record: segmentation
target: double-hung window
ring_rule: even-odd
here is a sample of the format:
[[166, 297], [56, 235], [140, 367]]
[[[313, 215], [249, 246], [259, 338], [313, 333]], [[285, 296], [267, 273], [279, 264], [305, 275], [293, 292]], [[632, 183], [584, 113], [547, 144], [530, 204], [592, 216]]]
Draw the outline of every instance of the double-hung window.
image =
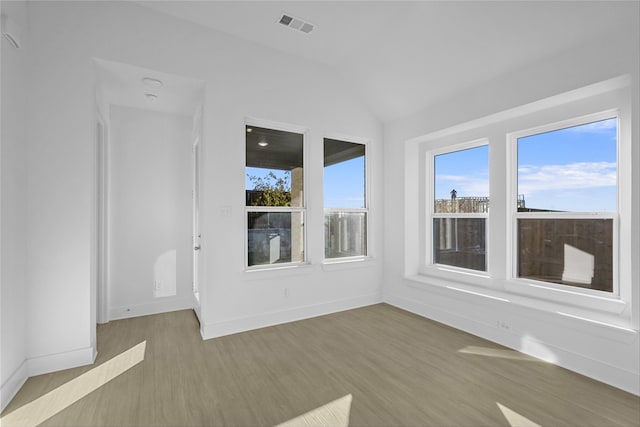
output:
[[270, 129], [246, 125], [246, 176], [245, 183], [247, 240], [246, 263], [247, 267], [277, 264], [303, 263], [305, 259], [305, 233], [304, 160], [304, 134], [280, 130]]
[[612, 293], [617, 293], [617, 268], [616, 258], [617, 236], [617, 165], [618, 121], [616, 111], [610, 111], [516, 133], [511, 136], [514, 169], [517, 192], [512, 192], [511, 196], [515, 219], [514, 238], [515, 242], [514, 277]]
[[405, 147], [404, 271], [407, 278], [419, 283], [477, 293], [490, 298], [521, 303], [536, 309], [574, 316], [592, 312], [594, 320], [636, 327], [631, 321], [636, 308], [633, 302], [637, 249], [637, 216], [633, 208], [637, 202], [637, 172], [633, 166], [637, 152], [633, 152], [631, 80], [626, 76], [602, 82], [408, 140]]
[[324, 138], [324, 245], [325, 259], [353, 257], [362, 257], [367, 255], [367, 227], [368, 213], [366, 195], [366, 148], [364, 144]]
[[432, 166], [430, 207], [427, 208], [431, 218], [430, 230], [432, 246], [429, 263], [479, 271], [487, 271], [487, 221], [489, 209], [488, 140], [481, 140], [433, 152], [428, 155]]

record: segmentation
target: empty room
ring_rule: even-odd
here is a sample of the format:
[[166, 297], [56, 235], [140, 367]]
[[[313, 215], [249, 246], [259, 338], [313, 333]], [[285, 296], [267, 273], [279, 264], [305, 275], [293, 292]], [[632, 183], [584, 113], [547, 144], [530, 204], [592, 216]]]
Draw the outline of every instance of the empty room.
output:
[[640, 1], [112, 1], [2, 0], [1, 11], [0, 270], [0, 425], [14, 426], [640, 426]]

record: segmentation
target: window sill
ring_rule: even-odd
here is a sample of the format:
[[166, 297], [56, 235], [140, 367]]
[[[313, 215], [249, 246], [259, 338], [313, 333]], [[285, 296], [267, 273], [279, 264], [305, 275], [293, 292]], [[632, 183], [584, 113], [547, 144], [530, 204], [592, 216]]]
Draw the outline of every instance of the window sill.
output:
[[627, 303], [614, 296], [598, 295], [578, 291], [581, 288], [571, 289], [559, 289], [542, 282], [514, 279], [505, 282], [504, 288], [507, 292], [528, 297], [554, 302], [565, 305], [574, 306], [589, 310], [594, 310], [619, 315], [626, 309]]
[[420, 289], [433, 288], [440, 289], [444, 292], [451, 293], [455, 296], [471, 298], [481, 298], [509, 305], [521, 306], [532, 310], [546, 312], [553, 316], [559, 316], [574, 325], [577, 329], [596, 334], [623, 342], [630, 342], [637, 339], [638, 331], [624, 318], [620, 315], [626, 307], [627, 303], [618, 299], [579, 294], [568, 291], [561, 295], [557, 289], [544, 289], [536, 283], [519, 283], [522, 281], [500, 281], [480, 276], [478, 278], [487, 280], [493, 286], [484, 286], [479, 283], [488, 283], [483, 280], [475, 281], [457, 276], [457, 280], [443, 277], [436, 274], [419, 274], [405, 277], [409, 286]]
[[297, 263], [295, 264], [282, 264], [284, 265], [273, 264], [261, 266], [247, 267], [243, 270], [245, 280], [262, 280], [268, 278], [292, 276], [307, 274], [313, 270], [314, 266], [309, 263]]
[[430, 265], [421, 267], [420, 274], [416, 277], [432, 278], [441, 280], [445, 283], [455, 282], [483, 288], [489, 288], [492, 284], [492, 280], [487, 272], [465, 269], [443, 265]]
[[497, 281], [484, 272], [476, 272], [469, 270], [450, 268], [443, 266], [424, 266], [418, 276], [413, 276], [413, 280], [438, 286], [448, 287], [459, 284], [468, 287], [472, 292], [497, 293], [499, 298], [508, 300], [515, 296], [525, 297], [560, 305], [576, 307], [583, 309], [619, 315], [626, 309], [627, 303], [616, 296], [609, 296], [603, 293], [591, 291], [580, 291], [581, 288], [571, 289], [558, 288], [549, 283], [520, 279], [505, 280]]
[[484, 298], [508, 303], [511, 302], [505, 293], [489, 287], [491, 279], [487, 276], [478, 274], [468, 273], [461, 277], [459, 272], [454, 273], [435, 267], [426, 267], [421, 274], [406, 277], [406, 279], [415, 284], [415, 287], [424, 288], [425, 285], [442, 289], [469, 294]]
[[322, 264], [323, 271], [331, 271], [351, 269], [358, 268], [366, 268], [371, 267], [375, 265], [374, 259], [371, 257], [351, 257], [347, 258], [325, 259]]

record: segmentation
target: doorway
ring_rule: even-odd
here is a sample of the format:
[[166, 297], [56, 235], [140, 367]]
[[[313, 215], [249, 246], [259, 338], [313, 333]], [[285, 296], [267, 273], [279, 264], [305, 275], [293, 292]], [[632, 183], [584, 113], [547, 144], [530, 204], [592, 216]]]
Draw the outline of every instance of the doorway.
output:
[[200, 276], [200, 259], [201, 241], [200, 218], [200, 185], [201, 139], [201, 126], [202, 108], [200, 107], [194, 119], [192, 153], [192, 170], [193, 174], [192, 179], [192, 290], [194, 298], [194, 302], [197, 315], [200, 316]]
[[198, 256], [200, 229], [199, 200], [202, 101], [204, 97], [204, 82], [129, 65], [96, 59], [97, 81], [96, 91], [95, 194], [95, 311], [96, 323], [105, 323], [111, 320], [183, 309], [196, 308], [200, 298], [200, 264]]
[[95, 254], [96, 258], [95, 267], [96, 299], [97, 303], [96, 318], [97, 323], [107, 323], [109, 319], [108, 312], [108, 294], [106, 285], [107, 281], [106, 275], [108, 270], [107, 265], [107, 226], [106, 222], [107, 214], [106, 208], [107, 186], [106, 170], [107, 166], [107, 129], [104, 118], [98, 112], [96, 121], [95, 150], [95, 174], [94, 178], [95, 188], [95, 240], [97, 244], [95, 246]]

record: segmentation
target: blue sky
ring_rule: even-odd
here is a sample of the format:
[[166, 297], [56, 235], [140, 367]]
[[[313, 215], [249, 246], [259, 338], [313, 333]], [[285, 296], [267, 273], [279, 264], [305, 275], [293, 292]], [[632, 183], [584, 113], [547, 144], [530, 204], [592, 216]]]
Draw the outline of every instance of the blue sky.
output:
[[324, 208], [365, 208], [365, 156], [361, 156], [347, 161], [328, 166], [324, 168]]
[[273, 172], [276, 178], [283, 178], [287, 175], [289, 175], [289, 185], [290, 183], [290, 172], [282, 170], [251, 167], [245, 167], [245, 188], [249, 190], [249, 189], [253, 189], [254, 186], [252, 182], [250, 181], [249, 176], [256, 177], [265, 178], [269, 172]]
[[[609, 119], [588, 124], [525, 137], [518, 140], [518, 194], [524, 194], [527, 207], [563, 211], [616, 211], [616, 175], [616, 119]], [[435, 198], [449, 198], [451, 190], [455, 188], [458, 197], [489, 196], [488, 173], [488, 147], [484, 146], [438, 156], [435, 160]]]
[[[520, 138], [518, 142], [518, 194], [524, 194], [527, 207], [531, 208], [578, 212], [593, 211], [616, 211], [616, 156], [616, 118], [588, 124]], [[440, 199], [449, 199], [451, 190], [455, 188], [458, 197], [489, 197], [489, 174], [488, 145], [437, 156], [435, 157], [435, 198]], [[324, 205], [329, 208], [357, 208], [364, 207], [365, 184], [364, 179], [364, 156], [327, 167], [324, 171]], [[269, 169], [247, 168], [246, 175], [265, 176]], [[283, 176], [285, 171], [272, 170], [278, 177]], [[247, 176], [245, 188], [253, 188]]]
[[[365, 156], [361, 156], [350, 160], [332, 165], [324, 168], [324, 208], [365, 208]], [[271, 170], [278, 178], [284, 176], [287, 172], [281, 170], [247, 167], [245, 171], [245, 189], [253, 189], [253, 183], [249, 180], [249, 176], [265, 177]]]
[[489, 177], [488, 170], [489, 166], [488, 157], [488, 145], [477, 147], [436, 156], [434, 161], [435, 171], [435, 199], [449, 199], [451, 196], [451, 191], [455, 189], [458, 197], [489, 197]]
[[527, 207], [565, 211], [616, 211], [616, 201], [617, 169], [616, 140], [617, 136], [616, 119], [610, 119], [588, 124], [526, 137], [518, 139], [518, 194], [524, 194]]

